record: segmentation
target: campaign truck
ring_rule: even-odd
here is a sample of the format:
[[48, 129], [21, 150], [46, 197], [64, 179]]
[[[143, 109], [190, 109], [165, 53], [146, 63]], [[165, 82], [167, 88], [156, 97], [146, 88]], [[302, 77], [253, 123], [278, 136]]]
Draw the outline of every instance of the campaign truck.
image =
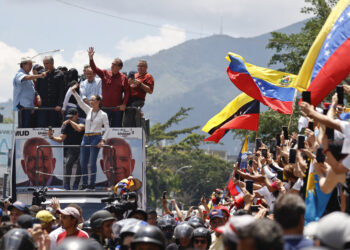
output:
[[[82, 189], [82, 176], [81, 171], [76, 171], [79, 167], [78, 160], [73, 166], [71, 173], [68, 174], [65, 168], [69, 159], [69, 155], [65, 154], [65, 146], [50, 139], [48, 135], [49, 128], [19, 128], [14, 131], [14, 142], [11, 164], [11, 177], [10, 192], [13, 199], [22, 201], [28, 204], [48, 204], [51, 197], [58, 197], [63, 208], [67, 204], [72, 203], [76, 203], [83, 207], [86, 213], [83, 217], [88, 217], [90, 212], [104, 207], [107, 205], [100, 200], [109, 197], [113, 194], [115, 185], [121, 181], [131, 176], [136, 179], [138, 184], [141, 183], [141, 187], [137, 191], [138, 201], [139, 207], [146, 208], [146, 177], [145, 144], [146, 138], [144, 130], [141, 126], [134, 128], [110, 128], [105, 144], [99, 151], [96, 164], [97, 163], [96, 180], [94, 189]], [[61, 128], [52, 128], [54, 136], [58, 136], [61, 132]], [[88, 178], [91, 178], [91, 168], [89, 167]], [[80, 149], [80, 145], [70, 146]], [[68, 191], [66, 187], [70, 187]]]

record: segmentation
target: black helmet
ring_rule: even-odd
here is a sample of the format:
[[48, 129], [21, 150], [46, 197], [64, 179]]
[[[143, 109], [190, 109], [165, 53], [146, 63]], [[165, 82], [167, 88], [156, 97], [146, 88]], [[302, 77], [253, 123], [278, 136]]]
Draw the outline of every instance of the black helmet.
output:
[[119, 238], [120, 236], [121, 231], [123, 228], [125, 226], [129, 224], [135, 224], [140, 220], [133, 218], [126, 218], [128, 219], [123, 219], [115, 222], [113, 223], [112, 230], [114, 238]]
[[144, 218], [141, 220], [146, 221], [147, 221], [147, 214], [144, 210], [140, 209], [136, 209], [136, 210], [131, 211], [129, 215], [128, 214], [128, 218], [134, 218], [131, 216], [134, 216], [135, 214], [139, 214]]
[[35, 247], [32, 236], [30, 234], [26, 229], [18, 228], [14, 228], [9, 231], [3, 236], [0, 249], [17, 250], [33, 250], [36, 248]]
[[66, 239], [56, 248], [54, 249], [59, 250], [103, 250], [102, 246], [95, 240], [87, 239], [89, 240], [84, 240], [80, 238], [71, 237]]
[[176, 221], [172, 216], [168, 215], [164, 215], [164, 216], [158, 219], [157, 223], [158, 227], [162, 230], [165, 235], [166, 238], [170, 240], [171, 239], [172, 239], [174, 233], [174, 229], [176, 225], [177, 222]]
[[201, 227], [194, 229], [191, 236], [191, 245], [193, 246], [194, 239], [200, 237], [206, 238], [208, 243], [207, 246], [207, 248], [208, 250], [211, 244], [211, 235], [210, 231], [207, 228]]
[[191, 217], [188, 221], [188, 222], [193, 228], [204, 227], [204, 223], [202, 219], [201, 218], [197, 216], [195, 216]]
[[165, 249], [166, 241], [166, 240], [162, 232], [158, 227], [150, 225], [146, 225], [146, 226], [140, 228], [136, 234], [135, 233], [134, 238], [131, 243], [132, 248], [134, 249], [135, 244], [140, 243], [152, 243], [159, 246], [161, 249]]
[[177, 226], [176, 227], [174, 233], [175, 239], [186, 238], [190, 238], [193, 231], [193, 228], [187, 223], [183, 223]]
[[176, 220], [171, 216], [167, 214], [162, 217], [158, 219], [157, 224], [160, 229], [163, 229], [167, 227], [172, 227], [174, 229], [176, 225]]
[[92, 215], [90, 219], [91, 228], [94, 230], [98, 228], [102, 227], [103, 222], [111, 220], [115, 220], [114, 219], [113, 215], [109, 212], [105, 210], [99, 210]]
[[123, 238], [128, 235], [132, 235], [136, 234], [141, 227], [148, 225], [147, 222], [140, 220], [136, 219], [132, 221], [130, 221], [123, 226], [120, 231], [120, 238]]

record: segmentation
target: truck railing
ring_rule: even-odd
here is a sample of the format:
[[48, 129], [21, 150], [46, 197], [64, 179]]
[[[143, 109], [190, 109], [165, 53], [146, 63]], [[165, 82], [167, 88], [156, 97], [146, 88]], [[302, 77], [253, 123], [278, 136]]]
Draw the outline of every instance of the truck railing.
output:
[[[56, 111], [55, 108], [56, 107], [35, 107], [31, 108], [25, 107], [23, 107], [18, 110], [18, 128], [22, 128], [22, 112], [26, 110], [39, 111], [55, 111], [59, 113], [60, 115], [61, 113], [61, 109], [60, 111]], [[138, 119], [136, 121], [136, 127], [140, 127], [142, 126], [141, 109], [140, 107], [126, 107], [126, 110], [130, 111], [133, 110], [135, 111], [135, 115]], [[114, 107], [101, 107], [102, 110], [109, 110], [116, 111], [120, 111], [120, 106], [116, 106]], [[63, 119], [61, 117], [61, 123]]]
[[[36, 152], [35, 173], [35, 182], [36, 186], [39, 186], [39, 174], [46, 175], [52, 175], [54, 174], [47, 173], [45, 172], [44, 167], [44, 153], [42, 150], [44, 148], [84, 148], [82, 147], [89, 148], [98, 148], [98, 146], [96, 145], [40, 145], [36, 147]], [[102, 148], [109, 148], [110, 150], [110, 167], [108, 171], [110, 172], [110, 177], [108, 181], [110, 187], [115, 185], [116, 161], [115, 156], [116, 158], [116, 150], [114, 146], [110, 145], [102, 145]], [[39, 166], [39, 153], [41, 150], [42, 169], [42, 171], [40, 171]], [[85, 176], [97, 175], [96, 174], [89, 173], [91, 174], [83, 175], [84, 174], [79, 175], [80, 177]], [[68, 175], [58, 175], [61, 177], [68, 177]], [[77, 175], [69, 175], [69, 177], [76, 177]]]

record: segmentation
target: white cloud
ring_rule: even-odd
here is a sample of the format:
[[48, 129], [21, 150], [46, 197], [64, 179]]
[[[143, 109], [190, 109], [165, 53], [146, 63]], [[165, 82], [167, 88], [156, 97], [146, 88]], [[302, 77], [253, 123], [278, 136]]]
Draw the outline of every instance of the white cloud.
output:
[[16, 48], [8, 45], [0, 41], [0, 55], [1, 53], [0, 62], [0, 83], [1, 87], [0, 98], [0, 102], [6, 101], [12, 97], [12, 90], [13, 88], [12, 81], [15, 74], [18, 70], [19, 66], [18, 64], [21, 58], [27, 56], [35, 55], [37, 53], [33, 49], [29, 49], [25, 53]]
[[151, 55], [161, 50], [170, 48], [183, 42], [186, 40], [186, 36], [185, 31], [177, 28], [177, 27], [169, 25], [163, 25], [160, 30], [160, 34], [152, 36], [153, 35], [147, 35], [144, 37], [136, 40], [132, 40], [127, 37], [122, 39], [117, 45], [116, 47], [119, 51], [120, 57], [124, 60], [131, 59], [129, 58], [146, 55]]

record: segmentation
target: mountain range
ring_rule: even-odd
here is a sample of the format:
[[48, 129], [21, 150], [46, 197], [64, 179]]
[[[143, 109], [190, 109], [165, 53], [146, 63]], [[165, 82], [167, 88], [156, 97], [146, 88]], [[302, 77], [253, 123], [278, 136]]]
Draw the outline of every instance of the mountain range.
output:
[[[189, 117], [176, 126], [176, 129], [199, 125], [202, 127], [209, 119], [217, 113], [228, 103], [237, 96], [240, 92], [231, 82], [228, 77], [226, 71], [228, 64], [225, 58], [228, 52], [234, 52], [244, 57], [247, 62], [264, 67], [268, 67], [268, 63], [275, 51], [266, 48], [268, 41], [271, 36], [269, 32], [255, 37], [245, 38], [237, 38], [225, 35], [214, 35], [203, 38], [189, 40], [181, 44], [165, 50], [160, 51], [152, 56], [145, 56], [141, 58], [148, 61], [148, 72], [152, 74], [155, 80], [154, 94], [146, 96], [146, 103], [143, 109], [145, 116], [150, 119], [151, 125], [157, 122], [164, 122], [174, 114], [182, 107], [194, 107], [190, 112]], [[237, 153], [241, 144], [233, 140], [233, 136], [229, 133], [224, 137], [222, 141], [224, 145], [210, 145], [209, 148], [225, 150], [230, 154]], [[276, 31], [287, 33], [298, 33], [305, 22], [299, 22]], [[133, 58], [124, 62], [124, 67], [122, 71], [127, 71], [136, 70], [137, 63], [140, 58]], [[12, 117], [11, 108], [11, 101], [4, 103], [0, 103], [0, 107], [5, 107], [0, 112], [6, 117]], [[279, 65], [275, 65], [273, 68], [277, 69]]]

